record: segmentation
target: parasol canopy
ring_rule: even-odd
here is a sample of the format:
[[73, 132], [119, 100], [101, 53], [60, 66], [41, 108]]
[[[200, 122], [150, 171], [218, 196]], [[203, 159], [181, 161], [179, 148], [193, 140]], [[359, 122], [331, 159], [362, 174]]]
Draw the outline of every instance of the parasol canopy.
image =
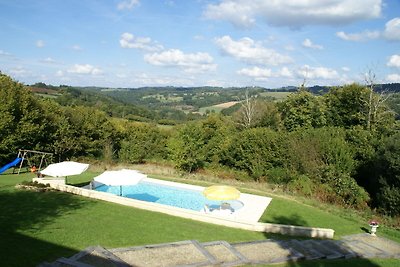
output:
[[135, 170], [121, 169], [123, 170], [115, 171], [106, 171], [92, 179], [96, 182], [107, 185], [112, 186], [134, 185], [138, 183], [143, 179], [147, 177], [147, 175], [141, 173]]
[[72, 161], [65, 161], [63, 162], [51, 164], [40, 172], [42, 174], [47, 176], [58, 177], [63, 177], [75, 175], [78, 175], [82, 173], [88, 169], [89, 165], [89, 164], [80, 163]]
[[120, 190], [119, 195], [122, 196], [122, 186], [136, 185], [138, 183], [143, 179], [147, 177], [147, 175], [141, 173], [135, 170], [121, 169], [123, 170], [115, 171], [106, 171], [93, 179], [95, 187], [97, 183], [104, 184], [110, 186], [119, 186]]
[[208, 187], [203, 191], [203, 195], [208, 199], [213, 200], [234, 200], [239, 198], [240, 196], [240, 191], [235, 188], [231, 186], [219, 185], [214, 185], [209, 187]]

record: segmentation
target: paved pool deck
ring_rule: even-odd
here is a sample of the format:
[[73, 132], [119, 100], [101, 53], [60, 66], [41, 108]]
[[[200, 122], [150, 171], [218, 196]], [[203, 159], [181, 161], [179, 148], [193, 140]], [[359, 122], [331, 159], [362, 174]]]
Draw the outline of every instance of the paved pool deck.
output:
[[[217, 209], [211, 212], [206, 213], [204, 210], [198, 211], [201, 214], [206, 214], [212, 217], [229, 219], [237, 221], [253, 223], [258, 222], [270, 203], [273, 198], [261, 196], [243, 193], [241, 193], [238, 200], [243, 203], [243, 207], [233, 212], [233, 213], [221, 211]], [[147, 182], [155, 183], [163, 185], [171, 186], [184, 189], [195, 190], [201, 192], [205, 189], [205, 187], [174, 182], [162, 180], [151, 178], [146, 178], [142, 181]], [[166, 205], [158, 204], [164, 206]]]

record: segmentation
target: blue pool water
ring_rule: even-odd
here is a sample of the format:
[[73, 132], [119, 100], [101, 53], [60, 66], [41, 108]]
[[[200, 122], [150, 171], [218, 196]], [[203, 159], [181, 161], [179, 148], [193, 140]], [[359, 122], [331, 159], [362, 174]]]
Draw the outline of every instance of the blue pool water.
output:
[[[207, 203], [212, 208], [217, 208], [222, 203], [219, 201], [215, 201], [209, 200], [203, 196], [202, 192], [194, 190], [186, 189], [142, 181], [136, 185], [130, 186], [112, 186], [102, 185], [94, 189], [97, 191], [108, 192], [116, 195], [120, 195], [120, 191], [124, 197], [167, 205], [182, 208], [198, 211], [202, 210]], [[235, 210], [241, 208], [243, 204], [239, 201], [232, 200], [234, 201], [223, 201], [230, 203]]]

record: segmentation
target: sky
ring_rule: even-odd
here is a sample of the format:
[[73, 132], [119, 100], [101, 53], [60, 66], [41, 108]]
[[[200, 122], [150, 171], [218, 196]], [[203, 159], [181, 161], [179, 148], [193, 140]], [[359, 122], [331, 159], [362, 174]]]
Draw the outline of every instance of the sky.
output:
[[260, 86], [268, 88], [277, 88], [285, 86], [340, 85], [356, 82], [365, 84], [365, 73], [373, 72], [376, 83], [389, 83], [400, 82], [400, 0], [66, 0], [0, 0], [0, 71], [25, 84], [33, 84], [39, 82], [55, 85], [116, 87], [131, 88], [147, 86], [218, 86], [225, 87]]

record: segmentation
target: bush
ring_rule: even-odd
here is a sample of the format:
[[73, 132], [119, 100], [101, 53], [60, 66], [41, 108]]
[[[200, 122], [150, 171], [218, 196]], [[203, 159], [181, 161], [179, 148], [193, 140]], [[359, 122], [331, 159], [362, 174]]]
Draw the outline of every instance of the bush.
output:
[[357, 207], [365, 207], [369, 197], [368, 193], [360, 186], [356, 183], [355, 179], [351, 177], [348, 174], [340, 172], [332, 166], [327, 166], [324, 170], [323, 174], [321, 178], [321, 183], [326, 184], [330, 186], [330, 190], [334, 196], [334, 202], [341, 204]]
[[175, 136], [169, 140], [168, 144], [168, 148], [170, 152], [170, 156], [174, 163], [177, 169], [188, 172], [192, 172], [204, 166], [204, 155], [201, 151], [204, 145], [204, 141], [200, 127], [194, 123], [190, 123], [185, 125], [180, 128]]
[[127, 129], [126, 137], [122, 140], [121, 144], [121, 148], [119, 152], [119, 156], [121, 160], [131, 163], [143, 163], [146, 159], [161, 158], [165, 158], [167, 153], [166, 145], [167, 141], [167, 135], [158, 128], [154, 126], [147, 124], [141, 124], [137, 123], [132, 125]]
[[277, 184], [286, 184], [293, 180], [294, 179], [288, 169], [280, 167], [276, 167], [278, 168], [272, 168], [268, 170], [266, 174], [266, 178], [267, 182]]
[[377, 195], [376, 201], [379, 211], [390, 216], [395, 216], [400, 214], [400, 187], [396, 187], [384, 186]]
[[272, 130], [265, 128], [254, 128], [245, 130], [232, 137], [230, 144], [228, 144], [222, 156], [222, 163], [227, 166], [233, 167], [239, 170], [244, 170], [256, 180], [263, 179], [268, 176], [268, 171], [269, 169], [282, 167], [284, 161], [285, 154], [282, 148], [283, 139], [281, 134]]
[[316, 183], [306, 175], [302, 175], [294, 179], [293, 179], [288, 183], [288, 187], [290, 191], [292, 191], [297, 192], [309, 197], [313, 196], [313, 194], [315, 194]]
[[373, 198], [372, 205], [383, 213], [389, 214], [392, 216], [400, 214], [399, 202], [395, 197], [399, 195], [400, 189], [400, 132], [383, 139], [382, 145], [377, 150], [373, 158], [365, 164], [363, 173], [365, 176], [359, 179], [363, 178], [365, 186]]

